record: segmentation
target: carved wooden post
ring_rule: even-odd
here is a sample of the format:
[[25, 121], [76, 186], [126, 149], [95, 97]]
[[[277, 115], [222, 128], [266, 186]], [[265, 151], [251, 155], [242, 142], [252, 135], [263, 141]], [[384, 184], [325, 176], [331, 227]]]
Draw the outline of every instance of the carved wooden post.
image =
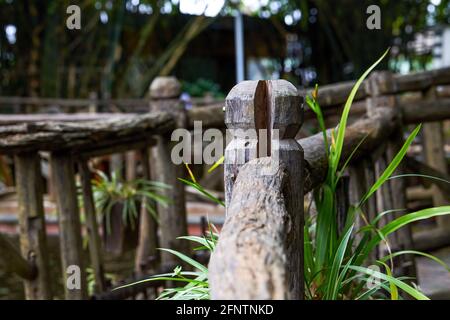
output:
[[[140, 215], [139, 238], [138, 246], [136, 251], [135, 270], [137, 274], [142, 274], [149, 265], [154, 271], [156, 269], [156, 265], [158, 253], [157, 246], [158, 248], [157, 229], [157, 223], [151, 213], [147, 211], [146, 207], [142, 204]], [[143, 172], [143, 178], [150, 181], [150, 168], [149, 149], [145, 148], [141, 150], [141, 157]], [[156, 204], [152, 201], [149, 205], [154, 208]], [[142, 200], [145, 201], [151, 201], [147, 198]]]
[[[58, 214], [60, 238], [60, 244], [62, 263], [62, 269], [64, 280], [65, 296], [67, 300], [87, 299], [87, 288], [82, 250], [81, 228], [74, 174], [74, 164], [70, 154], [63, 152], [56, 152], [51, 154], [52, 182], [56, 192], [56, 198]], [[73, 274], [79, 269], [80, 273], [80, 288], [68, 288], [68, 270]], [[70, 266], [76, 266], [73, 270], [67, 268]]]
[[302, 99], [293, 85], [283, 80], [277, 81], [248, 81], [240, 83], [232, 89], [227, 97], [225, 121], [233, 136], [225, 151], [225, 192], [227, 215], [218, 246], [212, 256], [210, 263], [210, 278], [212, 299], [302, 299], [304, 290], [303, 271], [303, 150], [294, 138], [303, 122]]
[[[159, 204], [157, 205], [160, 222], [160, 246], [164, 248], [169, 248], [188, 253], [188, 245], [185, 241], [177, 240], [176, 237], [187, 235], [187, 229], [186, 210], [184, 185], [177, 179], [184, 176], [184, 169], [182, 165], [175, 165], [171, 159], [171, 135], [157, 137], [157, 145], [151, 150], [152, 174], [152, 179], [166, 184], [172, 187], [164, 191], [164, 195], [169, 198], [171, 202], [166, 206]], [[174, 77], [159, 77], [154, 80], [150, 87], [150, 95], [152, 99], [150, 109], [152, 111], [162, 111], [171, 112], [176, 118], [177, 126], [181, 128], [186, 127], [186, 119], [184, 105], [178, 100], [180, 93], [180, 84]], [[172, 265], [180, 262], [175, 256], [165, 252], [161, 252], [161, 259], [162, 265]]]
[[[444, 135], [442, 122], [432, 122], [423, 124], [424, 150], [426, 163], [431, 167], [447, 175], [447, 163], [444, 148]], [[449, 201], [443, 192], [435, 184], [431, 186], [433, 193], [433, 206], [439, 206], [448, 205]], [[446, 216], [441, 216], [436, 219], [439, 227], [450, 232], [450, 217]], [[436, 100], [436, 87], [431, 87], [425, 94], [425, 99], [430, 100]]]
[[18, 194], [19, 210], [20, 242], [21, 250], [22, 254], [30, 263], [36, 267], [37, 275], [34, 280], [25, 280], [25, 294], [27, 299], [52, 299], [48, 260], [49, 261], [47, 246], [45, 217], [43, 205], [43, 184], [40, 165], [40, 158], [37, 152], [22, 153], [15, 155], [16, 189]]
[[93, 198], [91, 182], [91, 173], [88, 167], [87, 160], [82, 158], [79, 163], [79, 167], [82, 189], [84, 209], [86, 220], [86, 227], [89, 239], [89, 248], [91, 264], [94, 271], [95, 282], [96, 288], [96, 292], [101, 292], [105, 291], [105, 283], [103, 261], [103, 252], [99, 232], [96, 214], [96, 210]]

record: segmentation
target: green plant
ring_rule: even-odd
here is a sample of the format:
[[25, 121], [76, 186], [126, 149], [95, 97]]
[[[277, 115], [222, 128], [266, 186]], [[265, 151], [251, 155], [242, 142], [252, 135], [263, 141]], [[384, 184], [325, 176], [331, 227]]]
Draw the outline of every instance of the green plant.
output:
[[[211, 194], [198, 183], [194, 175], [188, 165], [188, 164], [184, 163], [191, 179], [190, 181], [186, 179], [182, 178], [178, 178], [179, 180], [185, 184], [194, 188], [197, 190], [206, 197], [214, 202], [222, 206], [225, 206], [225, 203]], [[208, 170], [208, 174], [209, 173], [216, 168], [219, 164], [219, 163], [223, 162], [223, 157], [221, 157], [216, 164], [215, 164]]]
[[152, 215], [154, 219], [159, 221], [154, 207], [151, 205], [152, 201], [165, 205], [169, 202], [168, 198], [160, 194], [161, 190], [171, 187], [161, 182], [150, 181], [143, 179], [136, 179], [129, 181], [122, 181], [118, 176], [118, 172], [113, 172], [110, 179], [103, 171], [96, 171], [98, 179], [92, 179], [92, 184], [94, 200], [97, 210], [106, 218], [107, 230], [109, 234], [111, 231], [111, 213], [114, 206], [118, 204], [122, 205], [122, 219], [125, 225], [130, 224], [134, 229], [138, 215], [138, 204], [142, 201], [148, 211]]
[[[406, 214], [388, 223], [379, 230], [376, 222], [384, 215], [390, 214], [396, 210], [381, 213], [372, 221], [368, 221], [367, 225], [355, 230], [355, 220], [359, 214], [366, 220], [362, 206], [391, 176], [402, 160], [412, 142], [420, 130], [420, 125], [415, 128], [397, 154], [377, 180], [361, 199], [357, 205], [350, 207], [342, 234], [338, 234], [337, 221], [337, 206], [335, 194], [338, 183], [350, 159], [345, 160], [344, 166], [340, 166], [347, 121], [352, 103], [358, 89], [370, 71], [386, 56], [387, 50], [383, 56], [368, 69], [355, 84], [346, 102], [337, 130], [331, 130], [331, 143], [328, 142], [328, 137], [320, 107], [317, 101], [317, 86], [311, 97], [307, 97], [306, 101], [309, 107], [315, 112], [325, 139], [325, 146], [328, 158], [328, 171], [325, 181], [319, 189], [314, 192], [314, 199], [318, 213], [306, 220], [304, 233], [305, 267], [305, 279], [306, 295], [308, 299], [369, 299], [386, 298], [385, 291], [393, 299], [399, 299], [398, 288], [417, 299], [428, 299], [425, 295], [407, 283], [408, 278], [402, 277], [395, 278], [392, 273], [393, 266], [392, 257], [407, 254], [417, 254], [431, 257], [419, 252], [408, 250], [390, 254], [377, 261], [370, 261], [370, 253], [382, 242], [387, 242], [387, 236], [402, 227], [416, 221], [450, 213], [450, 207], [446, 206], [427, 209], [412, 213]], [[374, 263], [386, 272], [377, 271], [367, 267], [367, 263]], [[373, 286], [367, 287], [367, 282], [374, 279], [378, 280]], [[436, 258], [431, 256], [436, 261], [445, 266], [443, 262]], [[385, 262], [390, 261], [390, 266]]]
[[[86, 278], [87, 282], [88, 294], [89, 296], [93, 296], [95, 294], [96, 284], [95, 277], [95, 273], [93, 269], [91, 268], [86, 268], [86, 274], [87, 274]], [[112, 282], [115, 281], [115, 275], [110, 273], [105, 273], [104, 276], [106, 281]]]
[[[184, 254], [174, 250], [162, 248], [160, 250], [170, 253], [176, 256], [182, 261], [194, 269], [194, 271], [183, 271], [181, 266], [177, 266], [172, 273], [159, 274], [144, 280], [116, 288], [114, 290], [120, 289], [126, 287], [140, 283], [151, 281], [172, 281], [186, 285], [183, 286], [164, 289], [162, 293], [158, 296], [157, 300], [210, 300], [208, 278], [208, 271], [207, 267]], [[187, 240], [196, 243], [198, 246], [193, 250], [208, 250], [211, 254], [214, 250], [218, 239], [218, 233], [214, 226], [209, 223], [209, 231], [204, 237], [194, 236], [183, 236], [176, 239]]]
[[183, 82], [183, 91], [187, 92], [193, 97], [203, 97], [207, 94], [209, 94], [215, 98], [223, 98], [224, 96], [220, 90], [220, 86], [209, 79], [199, 78], [194, 82]]
[[[165, 251], [176, 256], [185, 263], [194, 269], [194, 271], [183, 271], [181, 266], [177, 266], [172, 273], [159, 274], [144, 280], [114, 289], [115, 290], [140, 283], [151, 281], [174, 281], [178, 283], [186, 283], [182, 286], [173, 288], [167, 288], [159, 295], [157, 299], [162, 300], [209, 300], [208, 268], [183, 253], [167, 248], [160, 248], [159, 250]], [[209, 232], [205, 235], [201, 237], [195, 236], [184, 236], [176, 239], [190, 241], [200, 246], [195, 247], [193, 251], [206, 250], [211, 254], [214, 250], [218, 240], [218, 232], [214, 225], [208, 224], [209, 228]], [[202, 193], [206, 197], [223, 206], [225, 205], [221, 200], [213, 196], [198, 183], [188, 164], [185, 165], [191, 180], [179, 178], [179, 180], [185, 184], [193, 187]], [[223, 161], [222, 157], [217, 163], [212, 166], [208, 173], [214, 170]]]

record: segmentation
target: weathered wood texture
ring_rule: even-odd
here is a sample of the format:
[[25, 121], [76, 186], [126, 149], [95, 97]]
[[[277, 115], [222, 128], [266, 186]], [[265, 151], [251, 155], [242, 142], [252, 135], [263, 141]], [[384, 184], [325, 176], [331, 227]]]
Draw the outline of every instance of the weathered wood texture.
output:
[[13, 272], [22, 278], [28, 280], [33, 280], [37, 277], [37, 272], [36, 267], [27, 260], [23, 258], [18, 248], [16, 248], [6, 236], [0, 233], [0, 246], [1, 258], [2, 262], [6, 265], [6, 271]]
[[[142, 205], [140, 214], [139, 237], [138, 246], [136, 250], [135, 268], [136, 274], [142, 274], [149, 268], [156, 271], [156, 266], [158, 254], [158, 250], [157, 223], [151, 212], [148, 211], [144, 205]], [[150, 180], [151, 176], [150, 170], [150, 164], [149, 149], [145, 148], [141, 150], [141, 155], [143, 179]], [[156, 203], [152, 200], [148, 205], [156, 209]], [[151, 201], [148, 199], [143, 199], [143, 201]]]
[[90, 261], [94, 272], [95, 286], [95, 292], [99, 293], [104, 291], [106, 285], [104, 276], [103, 253], [101, 240], [99, 234], [99, 229], [97, 221], [96, 210], [93, 197], [91, 181], [92, 177], [88, 165], [87, 160], [81, 160], [79, 163], [79, 167], [81, 182], [83, 200], [84, 210], [86, 221], [85, 223], [89, 240], [89, 245]]
[[52, 113], [48, 114], [0, 114], [0, 126], [10, 125], [14, 125], [26, 123], [45, 122], [82, 122], [89, 121], [108, 120], [115, 119], [119, 120], [128, 117], [136, 116], [133, 114], [107, 113], [78, 113], [74, 114], [62, 113]]
[[219, 243], [211, 258], [209, 266], [209, 278], [212, 299], [297, 299], [301, 297], [300, 286], [296, 285], [295, 269], [300, 267], [294, 258], [303, 249], [298, 246], [297, 231], [295, 224], [299, 213], [288, 211], [289, 188], [290, 182], [286, 167], [281, 163], [272, 175], [261, 175], [261, 170], [270, 170], [273, 165], [270, 158], [266, 157], [252, 160], [241, 168], [234, 186], [234, 190]]
[[[58, 213], [62, 267], [64, 280], [65, 298], [68, 300], [87, 299], [87, 285], [82, 250], [81, 226], [79, 214], [77, 194], [74, 177], [74, 164], [70, 156], [64, 153], [52, 153], [50, 161], [53, 173], [52, 178], [53, 185], [57, 191], [55, 195], [56, 199]], [[69, 266], [75, 266], [79, 267], [80, 275], [80, 288], [69, 288], [67, 279], [69, 275], [67, 272]]]
[[437, 228], [431, 232], [429, 230], [423, 231], [418, 232], [414, 234], [414, 249], [423, 252], [428, 252], [437, 250], [441, 249], [450, 245], [450, 233], [444, 229]]
[[[389, 194], [385, 196], [391, 198], [391, 208], [385, 208], [389, 210], [393, 209], [402, 211], [393, 212], [389, 221], [400, 217], [408, 212], [407, 207], [407, 187], [405, 179], [400, 178], [390, 180], [385, 183]], [[398, 257], [395, 262], [397, 262], [397, 275], [407, 275], [415, 278], [417, 274], [415, 259], [414, 255], [403, 255]], [[402, 250], [408, 250], [414, 247], [414, 241], [411, 226], [407, 225], [394, 233], [397, 238], [395, 243], [390, 244], [394, 247], [402, 248]], [[391, 163], [395, 156], [404, 144], [404, 140], [400, 131], [393, 134], [387, 147], [386, 154], [386, 164]], [[406, 168], [405, 161], [401, 162], [392, 176], [406, 174]]]
[[233, 139], [227, 147], [225, 153], [225, 195], [227, 215], [219, 246], [211, 258], [210, 268], [210, 277], [213, 299], [299, 299], [303, 298], [303, 150], [295, 139], [303, 119], [302, 100], [294, 86], [286, 81], [246, 81], [239, 84], [232, 89], [226, 99], [226, 124], [232, 131]]
[[[447, 161], [444, 149], [445, 140], [444, 135], [443, 126], [441, 122], [425, 123], [423, 129], [424, 147], [424, 156], [428, 165], [445, 175], [447, 175]], [[439, 189], [437, 185], [431, 186], [434, 190], [433, 201], [433, 206], [440, 206], [449, 204], [449, 198], [445, 196], [443, 192]], [[450, 218], [446, 216], [437, 217], [439, 227], [446, 229], [450, 232]], [[425, 97], [428, 100], [436, 98], [436, 92], [434, 87], [426, 92]]]
[[[404, 160], [406, 166], [411, 173], [420, 174], [435, 177], [439, 179], [428, 180], [437, 186], [447, 199], [450, 199], [450, 184], [445, 181], [450, 181], [450, 176], [441, 172], [425, 163], [417, 160], [411, 157], [407, 156]], [[433, 195], [434, 190], [430, 191]]]
[[[403, 115], [403, 122], [406, 124], [413, 124], [427, 122], [440, 121], [444, 119], [450, 119], [450, 100], [447, 96], [443, 96], [438, 99], [431, 101], [410, 101], [401, 95], [392, 95], [387, 99], [381, 100], [389, 103], [394, 99], [398, 101], [398, 107]], [[196, 108], [188, 110], [188, 128], [192, 128], [194, 121], [202, 121], [203, 127], [215, 127], [219, 128], [223, 127], [224, 115], [223, 110], [223, 106], [220, 104], [215, 106]], [[340, 103], [335, 105], [321, 105], [323, 113], [326, 118], [340, 115], [343, 109], [345, 100]], [[351, 116], [363, 116], [366, 111], [366, 104], [364, 100], [358, 100], [353, 103], [351, 111]], [[305, 112], [305, 119], [316, 119], [315, 114], [308, 108]], [[322, 94], [322, 89], [319, 95], [319, 101]]]
[[[263, 97], [265, 90], [258, 89], [258, 81], [244, 81], [234, 87], [227, 96], [226, 103], [225, 123], [229, 131], [232, 135], [232, 139], [225, 149], [224, 175], [225, 203], [229, 205], [232, 195], [234, 182], [237, 178], [240, 168], [247, 162], [257, 157], [258, 139], [256, 129], [257, 100], [258, 98], [257, 94]], [[265, 113], [266, 104], [264, 105], [260, 113]]]
[[[171, 152], [172, 146], [170, 135], [163, 135], [156, 137], [157, 141], [156, 146], [151, 149], [151, 172], [152, 180], [159, 181], [171, 186], [171, 189], [166, 189], [162, 192], [171, 202], [167, 205], [158, 204], [157, 207], [160, 220], [160, 246], [164, 248], [169, 248], [189, 254], [188, 244], [184, 241], [175, 239], [188, 234], [187, 226], [185, 196], [184, 185], [177, 179], [184, 176], [183, 166], [174, 164], [171, 158]], [[170, 112], [174, 118], [176, 125], [182, 128], [186, 127], [186, 115], [183, 104], [173, 98], [178, 98], [180, 85], [176, 79], [170, 77], [166, 78], [156, 78], [152, 84], [150, 90], [152, 100], [150, 107], [151, 112]], [[171, 265], [179, 261], [174, 255], [164, 252], [161, 255], [161, 261], [162, 265]]]
[[[385, 182], [367, 202], [373, 201], [374, 210], [369, 218], [369, 222], [373, 220], [379, 213], [391, 210], [403, 210], [384, 215], [380, 220], [377, 227], [381, 227], [406, 213], [407, 204], [406, 201], [406, 187], [403, 180], [397, 179]], [[371, 74], [365, 83], [366, 90], [368, 94], [366, 100], [368, 116], [373, 116], [374, 112], [381, 107], [387, 107], [399, 110], [397, 99], [391, 95], [381, 95], [384, 93], [396, 92], [393, 72], [385, 71], [378, 71]], [[381, 144], [376, 150], [372, 152], [371, 157], [374, 164], [374, 173], [372, 181], [368, 188], [381, 176], [393, 159], [404, 143], [402, 135], [403, 131], [402, 123], [403, 117], [398, 117], [397, 129], [393, 131], [386, 143]], [[413, 243], [411, 230], [409, 225], [392, 234], [377, 247], [378, 258], [382, 257], [390, 253], [390, 247], [406, 249], [412, 247]], [[416, 276], [415, 263], [413, 255], [403, 255], [395, 258], [393, 270], [397, 275], [407, 275], [412, 277]], [[395, 174], [400, 175], [404, 173], [404, 168], [402, 163], [397, 168]]]
[[22, 255], [37, 268], [37, 277], [33, 280], [25, 280], [25, 293], [27, 299], [51, 299], [52, 295], [50, 282], [49, 265], [48, 266], [49, 259], [48, 255], [44, 212], [43, 205], [43, 184], [40, 165], [40, 158], [37, 152], [17, 154], [14, 159], [16, 174], [16, 188], [18, 196], [19, 210], [20, 243]]
[[52, 151], [64, 149], [69, 149], [75, 153], [92, 150], [94, 148], [102, 148], [106, 146], [119, 145], [121, 140], [125, 144], [134, 140], [148, 140], [149, 135], [155, 135], [168, 132], [173, 129], [175, 124], [172, 116], [166, 113], [155, 112], [150, 114], [124, 118], [119, 120], [115, 119], [81, 123], [59, 122], [42, 122], [2, 127], [0, 131], [0, 153], [13, 153], [26, 150], [48, 150]]

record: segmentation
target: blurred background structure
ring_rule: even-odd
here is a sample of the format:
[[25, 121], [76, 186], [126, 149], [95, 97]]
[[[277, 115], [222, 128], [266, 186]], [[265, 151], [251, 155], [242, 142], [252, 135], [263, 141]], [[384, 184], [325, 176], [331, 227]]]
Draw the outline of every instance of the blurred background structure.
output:
[[[213, 0], [135, 0], [113, 1], [106, 0], [66, 1], [29, 1], [1, 0], [0, 5], [0, 96], [87, 98], [93, 91], [101, 98], [139, 98], [143, 96], [152, 80], [159, 75], [174, 75], [183, 81], [185, 90], [195, 96], [204, 94], [223, 95], [236, 83], [235, 74], [229, 71], [236, 69], [234, 21], [239, 12], [243, 15], [244, 55], [244, 74], [246, 79], [263, 78], [267, 79], [284, 78], [299, 86], [310, 86], [315, 83], [324, 84], [356, 78], [386, 47], [392, 47], [390, 59], [385, 61], [384, 67], [402, 73], [449, 65], [449, 2], [445, 0], [422, 0], [378, 1], [381, 12], [381, 30], [370, 30], [366, 28], [367, 8], [373, 1], [342, 0], [338, 1], [314, 0]], [[66, 8], [71, 4], [79, 4], [81, 11], [81, 30], [69, 30], [66, 26]]]

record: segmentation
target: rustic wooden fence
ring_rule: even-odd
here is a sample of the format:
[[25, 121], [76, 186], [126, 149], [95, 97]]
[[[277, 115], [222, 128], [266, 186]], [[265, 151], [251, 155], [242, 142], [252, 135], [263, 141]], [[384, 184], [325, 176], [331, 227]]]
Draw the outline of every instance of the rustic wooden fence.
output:
[[[303, 297], [302, 265], [303, 235], [303, 196], [324, 182], [327, 166], [323, 137], [319, 134], [300, 139], [295, 138], [305, 119], [311, 119], [311, 112], [301, 107], [304, 94], [285, 81], [252, 81], [239, 84], [229, 94], [225, 103], [225, 114], [221, 105], [186, 110], [179, 98], [180, 93], [174, 79], [156, 79], [151, 88], [150, 113], [145, 115], [123, 115], [119, 117], [106, 115], [56, 115], [54, 121], [43, 115], [15, 115], [0, 117], [0, 154], [13, 154], [16, 171], [16, 188], [18, 193], [21, 249], [20, 254], [5, 237], [0, 234], [0, 247], [3, 255], [25, 282], [27, 299], [44, 299], [52, 297], [46, 247], [45, 222], [42, 205], [42, 183], [39, 162], [41, 152], [49, 152], [59, 220], [63, 271], [70, 265], [80, 265], [83, 275], [82, 290], [65, 290], [66, 299], [87, 299], [81, 244], [81, 229], [74, 176], [74, 164], [77, 163], [82, 183], [90, 257], [96, 280], [96, 298], [127, 298], [143, 288], [111, 292], [105, 287], [101, 244], [98, 233], [87, 162], [92, 157], [135, 150], [142, 154], [144, 176], [174, 186], [165, 193], [173, 201], [168, 207], [158, 206], [158, 213], [161, 219], [159, 227], [147, 214], [142, 213], [135, 267], [137, 274], [144, 278], [146, 272], [169, 269], [178, 262], [170, 255], [157, 256], [156, 245], [186, 252], [188, 248], [175, 237], [187, 234], [185, 200], [185, 190], [176, 179], [182, 175], [181, 168], [170, 161], [170, 132], [177, 127], [192, 129], [195, 121], [202, 121], [203, 128], [227, 128], [266, 129], [270, 152], [264, 156], [257, 154], [258, 138], [241, 147], [243, 137], [236, 135], [226, 149], [225, 180], [226, 218], [218, 247], [210, 262], [210, 281], [213, 298], [265, 299], [280, 298], [298, 299]], [[398, 174], [412, 168], [415, 173], [437, 174], [448, 180], [442, 141], [442, 126], [434, 122], [450, 118], [450, 68], [430, 72], [401, 76], [383, 72], [373, 74], [359, 90], [352, 115], [365, 117], [352, 123], [347, 130], [342, 158], [346, 158], [360, 141], [366, 138], [352, 161], [347, 193], [343, 191], [342, 204], [358, 198], [384, 168], [402, 143], [402, 128], [412, 123], [427, 122], [424, 147], [431, 156], [424, 162], [409, 158]], [[387, 183], [367, 205], [366, 211], [373, 215], [388, 208], [406, 208], [406, 187], [400, 178]], [[320, 88], [319, 100], [329, 120], [338, 113], [354, 83], [344, 83]], [[414, 240], [407, 230], [391, 240], [395, 248], [413, 248]], [[448, 185], [437, 183], [433, 198], [435, 206], [449, 199]], [[401, 261], [403, 273], [414, 274], [413, 259]], [[448, 235], [448, 221], [441, 219], [439, 223], [440, 234]], [[279, 140], [271, 140], [272, 129], [280, 130]], [[443, 235], [439, 245], [449, 243]]]

